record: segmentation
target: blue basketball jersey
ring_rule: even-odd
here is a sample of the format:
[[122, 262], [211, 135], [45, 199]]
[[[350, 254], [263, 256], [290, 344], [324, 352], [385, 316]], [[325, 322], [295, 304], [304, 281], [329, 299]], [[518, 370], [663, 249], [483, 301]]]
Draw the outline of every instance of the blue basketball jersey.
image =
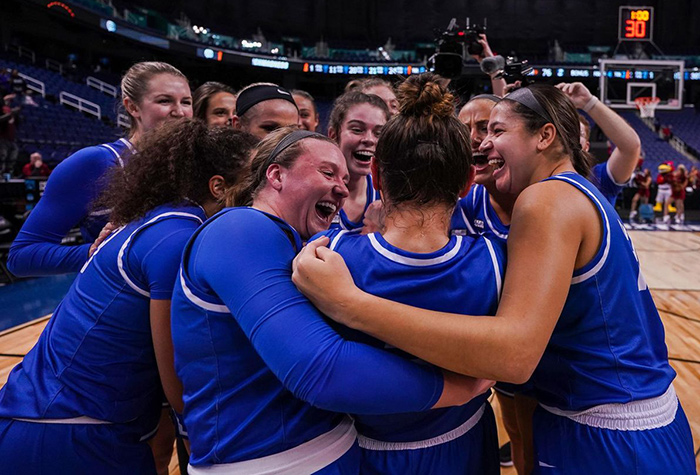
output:
[[620, 192], [628, 183], [616, 183], [610, 173], [608, 166], [608, 161], [596, 165], [592, 168], [589, 176], [589, 180], [602, 194], [604, 198], [614, 206], [617, 198]]
[[509, 226], [502, 223], [496, 212], [490, 202], [488, 192], [483, 185], [474, 184], [470, 189], [467, 196], [459, 200], [452, 217], [451, 224], [452, 234], [469, 236], [482, 235], [493, 241], [506, 242], [509, 231]]
[[228, 208], [209, 220], [192, 238], [185, 249], [180, 276], [173, 295], [172, 323], [176, 370], [184, 388], [184, 417], [192, 447], [190, 463], [195, 467], [246, 461], [290, 450], [327, 432], [337, 425], [345, 412], [376, 414], [427, 410], [435, 404], [442, 391], [442, 375], [435, 368], [417, 364], [370, 346], [344, 340], [330, 327], [323, 316], [297, 289], [291, 281], [291, 262], [301, 246], [301, 238], [293, 228], [278, 218], [252, 208]]
[[[372, 294], [412, 306], [438, 311], [477, 315], [494, 315], [498, 305], [505, 263], [505, 245], [493, 243], [482, 237], [452, 236], [445, 247], [432, 253], [415, 253], [406, 251], [391, 245], [378, 232], [367, 235], [335, 230], [324, 233], [331, 238], [329, 247], [342, 255], [358, 287]], [[359, 414], [355, 416], [356, 426], [361, 435], [375, 439], [394, 442], [417, 441], [434, 438], [453, 430], [465, 422], [480, 409], [491, 392], [487, 391], [463, 406], [433, 410], [427, 412], [372, 416]], [[363, 333], [338, 325], [338, 331], [348, 338], [382, 348], [386, 346], [383, 342]], [[389, 350], [413, 361], [413, 356], [393, 348]]]
[[161, 396], [160, 382], [152, 343], [149, 305], [151, 300], [169, 300], [176, 277], [182, 251], [187, 240], [205, 218], [203, 208], [191, 205], [165, 205], [154, 209], [143, 218], [130, 223], [112, 233], [84, 265], [66, 296], [57, 308], [35, 346], [12, 371], [5, 386], [0, 391], [0, 417], [35, 419], [63, 419], [85, 416], [102, 421], [117, 423], [130, 422], [152, 410], [159, 411]]
[[664, 329], [651, 295], [642, 275], [637, 257], [630, 239], [614, 208], [601, 192], [586, 179], [571, 171], [546, 179], [566, 182], [583, 192], [596, 206], [603, 222], [602, 244], [591, 262], [574, 272], [569, 293], [560, 317], [533, 377], [538, 400], [543, 404], [563, 410], [581, 410], [602, 404], [623, 403], [659, 396], [667, 390], [676, 373], [668, 363], [667, 349], [664, 340]]
[[[108, 220], [110, 210], [92, 210], [92, 203], [106, 186], [105, 179], [107, 171], [115, 166], [122, 166], [127, 155], [134, 152], [133, 147], [127, 139], [121, 139], [116, 142], [85, 148], [76, 152], [59, 164], [48, 179], [44, 193], [13, 242], [8, 257], [8, 268], [17, 276], [32, 276], [71, 272], [77, 272], [88, 258], [88, 249]], [[62, 246], [61, 241], [74, 226], [80, 226], [82, 235], [87, 244], [79, 246]]]
[[340, 210], [334, 218], [330, 227], [330, 229], [335, 229], [350, 230], [361, 229], [363, 226], [364, 215], [371, 203], [381, 199], [380, 193], [376, 190], [374, 188], [371, 174], [366, 176], [367, 189], [366, 192], [366, 202], [363, 213], [359, 220], [356, 222], [350, 220], [343, 209]]

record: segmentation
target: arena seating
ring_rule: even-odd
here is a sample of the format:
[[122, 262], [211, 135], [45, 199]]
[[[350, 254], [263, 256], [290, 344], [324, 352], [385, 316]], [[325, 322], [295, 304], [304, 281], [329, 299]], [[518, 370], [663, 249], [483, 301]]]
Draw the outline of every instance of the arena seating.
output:
[[700, 151], [700, 135], [697, 134], [700, 129], [700, 113], [698, 113], [692, 108], [685, 107], [680, 111], [657, 111], [656, 116], [661, 124], [668, 124], [672, 126], [672, 130], [675, 135], [697, 151]]
[[681, 164], [685, 164], [688, 169], [695, 163], [672, 147], [669, 143], [660, 138], [658, 134], [649, 128], [639, 117], [636, 112], [621, 112], [621, 114], [635, 130], [639, 136], [641, 141], [645, 159], [644, 168], [649, 168], [655, 178], [657, 176], [657, 166], [666, 161], [673, 161], [676, 165]]

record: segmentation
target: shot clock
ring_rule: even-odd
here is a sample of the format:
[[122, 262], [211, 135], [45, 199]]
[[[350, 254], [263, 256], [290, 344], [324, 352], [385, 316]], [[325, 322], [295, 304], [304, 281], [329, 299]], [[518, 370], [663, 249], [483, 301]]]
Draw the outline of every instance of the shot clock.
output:
[[619, 6], [619, 24], [618, 37], [619, 41], [652, 41], [653, 19], [653, 7], [623, 6]]

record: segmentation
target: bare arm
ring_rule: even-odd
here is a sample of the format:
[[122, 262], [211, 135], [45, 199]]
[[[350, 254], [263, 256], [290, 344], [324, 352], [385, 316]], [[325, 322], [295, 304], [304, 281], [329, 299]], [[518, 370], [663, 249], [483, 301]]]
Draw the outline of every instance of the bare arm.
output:
[[294, 282], [322, 311], [341, 323], [374, 336], [438, 366], [474, 377], [521, 383], [529, 379], [544, 351], [565, 302], [583, 234], [583, 227], [591, 223], [580, 218], [583, 208], [590, 205], [583, 196], [568, 185], [557, 182], [546, 182], [529, 187], [519, 197], [514, 211], [508, 248], [509, 261], [501, 302], [495, 317], [469, 316], [443, 313], [410, 307], [373, 296], [356, 288], [340, 255], [312, 242], [295, 261]]
[[[607, 166], [615, 182], [619, 184], [623, 184], [629, 181], [636, 167], [641, 151], [641, 142], [633, 128], [620, 116], [595, 98], [591, 107], [587, 112], [608, 138], [616, 147], [609, 158]], [[583, 109], [588, 105], [593, 96], [583, 84], [578, 83], [561, 83], [557, 85], [574, 103], [578, 109]]]
[[184, 409], [184, 404], [182, 399], [183, 391], [183, 387], [175, 372], [174, 361], [174, 352], [171, 333], [171, 320], [170, 316], [171, 306], [171, 300], [150, 300], [150, 318], [153, 343], [159, 373], [164, 392], [168, 401], [177, 414], [182, 414]]
[[[479, 41], [483, 48], [483, 52], [479, 55], [470, 55], [480, 64], [482, 60], [487, 57], [491, 57], [495, 56], [492, 51], [488, 42], [487, 38], [485, 34], [481, 34]], [[492, 88], [492, 93], [497, 96], [502, 97], [505, 95], [506, 81], [502, 78], [496, 78], [490, 75]]]

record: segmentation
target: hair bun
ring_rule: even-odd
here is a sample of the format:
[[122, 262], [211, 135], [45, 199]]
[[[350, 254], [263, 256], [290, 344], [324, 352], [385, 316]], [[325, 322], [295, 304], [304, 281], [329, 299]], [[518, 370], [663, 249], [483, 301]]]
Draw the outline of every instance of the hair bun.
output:
[[420, 75], [412, 76], [406, 80], [399, 86], [397, 96], [400, 106], [400, 111], [401, 115], [418, 117], [427, 116], [435, 116], [443, 118], [453, 116], [455, 111], [455, 98], [447, 89], [445, 85], [446, 80], [437, 74], [431, 73], [425, 73]]

